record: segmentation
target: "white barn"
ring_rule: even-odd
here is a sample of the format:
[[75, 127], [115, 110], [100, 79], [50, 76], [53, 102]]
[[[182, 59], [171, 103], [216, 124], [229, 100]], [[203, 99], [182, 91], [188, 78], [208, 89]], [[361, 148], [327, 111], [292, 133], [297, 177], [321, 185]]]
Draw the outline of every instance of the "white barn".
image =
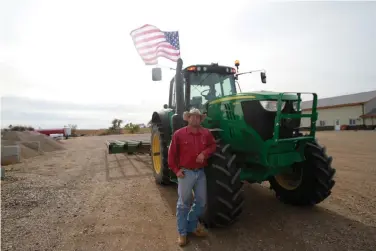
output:
[[[339, 130], [342, 125], [353, 126], [351, 127], [359, 126], [376, 127], [376, 90], [372, 91], [364, 92], [354, 94], [318, 99], [317, 109], [318, 113], [318, 119], [316, 125], [318, 129], [331, 129]], [[312, 100], [309, 101], [303, 101], [301, 106], [303, 113], [311, 113]], [[303, 118], [301, 125], [303, 127], [309, 127], [310, 122], [309, 119]]]

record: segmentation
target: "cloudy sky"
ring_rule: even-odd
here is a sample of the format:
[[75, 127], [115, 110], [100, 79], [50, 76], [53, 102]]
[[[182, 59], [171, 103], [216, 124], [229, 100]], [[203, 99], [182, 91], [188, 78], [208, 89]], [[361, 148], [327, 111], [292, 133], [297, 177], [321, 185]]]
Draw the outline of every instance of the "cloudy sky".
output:
[[[129, 31], [146, 24], [152, 24], [165, 31], [180, 30], [181, 55], [185, 64], [217, 62], [232, 66], [235, 59], [241, 60], [240, 70], [267, 69], [268, 82], [265, 86], [260, 83], [259, 75], [242, 76], [239, 81], [243, 91], [262, 90], [318, 92], [320, 98], [376, 89], [376, 28], [376, 2], [318, 2], [252, 1], [242, 0], [217, 2], [192, 0], [179, 5], [173, 0], [155, 0], [120, 1], [68, 0], [64, 1], [46, 0], [2, 0], [0, 6], [0, 70], [2, 126], [13, 124], [25, 124], [37, 127], [60, 127], [67, 124], [77, 124], [79, 128], [106, 128], [115, 116], [129, 122], [147, 123], [153, 111], [161, 109], [168, 99], [168, 83], [174, 72], [167, 70], [163, 71], [164, 82], [151, 82], [151, 66], [145, 66], [135, 50]], [[172, 62], [161, 59], [160, 64], [175, 67]]]

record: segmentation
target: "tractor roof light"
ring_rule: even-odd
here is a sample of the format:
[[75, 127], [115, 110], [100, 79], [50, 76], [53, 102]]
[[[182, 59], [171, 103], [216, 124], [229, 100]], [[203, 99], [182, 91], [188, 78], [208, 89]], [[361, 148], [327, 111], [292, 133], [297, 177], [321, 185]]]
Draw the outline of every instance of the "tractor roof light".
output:
[[240, 64], [239, 60], [235, 60], [235, 65], [237, 68]]
[[187, 70], [188, 71], [196, 71], [196, 66], [190, 66], [192, 67], [188, 67]]

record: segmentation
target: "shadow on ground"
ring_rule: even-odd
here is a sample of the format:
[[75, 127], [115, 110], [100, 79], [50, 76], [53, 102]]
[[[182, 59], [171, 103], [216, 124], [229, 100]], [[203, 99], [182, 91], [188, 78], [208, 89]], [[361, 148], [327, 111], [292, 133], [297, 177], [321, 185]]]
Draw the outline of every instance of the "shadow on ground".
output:
[[[248, 184], [244, 186], [246, 201], [243, 213], [237, 222], [231, 226], [224, 229], [210, 229], [210, 236], [205, 240], [195, 238], [191, 238], [191, 243], [183, 250], [213, 250], [220, 251], [229, 250], [233, 251], [252, 250], [356, 250], [373, 250], [376, 246], [376, 227], [368, 226], [340, 215], [319, 205], [312, 208], [298, 208], [283, 204], [276, 199], [273, 192], [267, 188], [256, 184], [252, 185]], [[161, 195], [169, 206], [172, 212], [176, 212], [176, 200], [177, 198], [176, 185], [159, 187]]]

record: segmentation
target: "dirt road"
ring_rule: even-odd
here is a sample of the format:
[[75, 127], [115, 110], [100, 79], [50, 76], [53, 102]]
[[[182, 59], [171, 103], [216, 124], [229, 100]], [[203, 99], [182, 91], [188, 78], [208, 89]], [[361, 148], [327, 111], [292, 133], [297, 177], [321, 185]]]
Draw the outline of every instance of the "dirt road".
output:
[[[106, 155], [104, 141], [115, 136], [101, 137], [94, 136], [67, 140], [64, 144], [67, 150], [50, 153], [30, 159], [23, 163], [7, 167], [6, 180], [2, 182], [2, 250], [161, 250], [181, 250], [176, 244], [175, 208], [176, 204], [176, 193], [174, 187], [159, 187], [154, 182], [150, 165], [150, 155], [140, 156]], [[376, 155], [376, 132], [325, 132], [319, 134], [319, 141], [327, 146], [328, 151], [334, 158], [333, 164], [337, 169], [337, 182], [331, 198], [313, 209], [296, 208], [282, 204], [275, 199], [273, 192], [266, 187], [258, 185], [245, 185], [245, 191], [247, 198], [244, 212], [238, 222], [230, 228], [221, 230], [211, 230], [210, 237], [204, 240], [194, 238], [185, 250], [243, 251], [250, 250], [376, 250]], [[140, 135], [141, 139], [149, 135]]]

